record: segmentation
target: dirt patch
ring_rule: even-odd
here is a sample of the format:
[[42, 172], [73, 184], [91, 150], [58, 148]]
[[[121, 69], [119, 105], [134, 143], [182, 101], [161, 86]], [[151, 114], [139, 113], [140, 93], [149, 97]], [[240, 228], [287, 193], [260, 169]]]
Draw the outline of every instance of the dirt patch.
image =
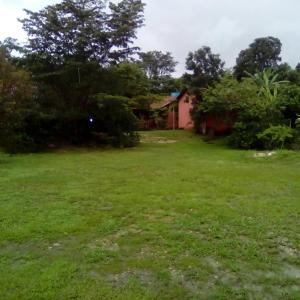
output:
[[107, 282], [108, 282], [113, 285], [117, 286], [121, 286], [126, 285], [129, 281], [133, 280], [137, 280], [143, 285], [148, 286], [153, 284], [155, 280], [154, 276], [151, 271], [143, 270], [129, 270], [121, 273], [113, 274], [108, 274], [106, 277]]
[[162, 137], [142, 137], [141, 139], [141, 143], [149, 143], [166, 144], [172, 144], [177, 142], [177, 140], [174, 140]]
[[300, 268], [297, 267], [293, 265], [288, 264], [284, 265], [284, 266], [282, 270], [283, 273], [286, 277], [296, 279], [300, 279]]
[[186, 278], [185, 274], [181, 271], [171, 267], [170, 266], [169, 270], [172, 280], [177, 283], [183, 286], [185, 289], [193, 294], [197, 294], [199, 291], [199, 289], [200, 287], [196, 281]]
[[254, 154], [254, 158], [262, 158], [271, 157], [275, 155], [277, 153], [274, 151], [268, 151], [266, 152], [258, 152]]
[[280, 245], [279, 248], [281, 255], [283, 258], [294, 257], [299, 257], [300, 259], [300, 254], [298, 250], [287, 245]]
[[96, 249], [100, 248], [100, 249], [108, 251], [115, 252], [119, 251], [119, 245], [116, 243], [108, 239], [97, 240], [97, 239], [89, 243], [88, 247], [91, 249]]

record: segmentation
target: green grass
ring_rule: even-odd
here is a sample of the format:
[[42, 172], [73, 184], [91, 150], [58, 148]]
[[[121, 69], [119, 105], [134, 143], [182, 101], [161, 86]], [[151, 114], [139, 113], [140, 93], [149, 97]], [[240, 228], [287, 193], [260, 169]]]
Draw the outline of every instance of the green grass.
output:
[[300, 153], [284, 151], [267, 158], [253, 158], [254, 152], [228, 149], [221, 142], [217, 144], [207, 144], [191, 133], [182, 131], [143, 132], [143, 142], [138, 148], [118, 150], [95, 150], [73, 149], [51, 153], [11, 156], [0, 153], [0, 299], [163, 299], [300, 299]]

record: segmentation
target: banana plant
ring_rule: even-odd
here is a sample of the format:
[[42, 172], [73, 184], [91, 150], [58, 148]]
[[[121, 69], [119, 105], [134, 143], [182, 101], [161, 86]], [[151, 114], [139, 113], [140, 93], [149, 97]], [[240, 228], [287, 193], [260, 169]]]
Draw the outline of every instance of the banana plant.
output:
[[248, 72], [246, 72], [248, 76], [250, 76], [256, 83], [260, 88], [260, 95], [263, 95], [267, 101], [271, 104], [275, 103], [276, 100], [278, 95], [278, 91], [279, 87], [283, 84], [288, 83], [288, 81], [278, 81], [278, 75], [274, 70], [270, 69], [266, 69], [262, 72], [254, 75]]

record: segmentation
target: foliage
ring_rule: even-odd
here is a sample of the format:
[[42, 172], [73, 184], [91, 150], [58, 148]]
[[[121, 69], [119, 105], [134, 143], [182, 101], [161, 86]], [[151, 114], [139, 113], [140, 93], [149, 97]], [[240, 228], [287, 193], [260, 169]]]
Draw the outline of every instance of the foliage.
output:
[[202, 95], [203, 101], [200, 102], [198, 106], [201, 111], [205, 113], [221, 113], [221, 114], [225, 111], [230, 112], [234, 112], [238, 111], [242, 109], [249, 103], [253, 103], [259, 100], [258, 94], [259, 90], [255, 82], [251, 79], [244, 79], [241, 83], [231, 76], [223, 76], [220, 80], [215, 86], [209, 87], [203, 91]]
[[107, 8], [106, 1], [84, 0], [80, 1], [68, 0], [63, 0], [61, 3], [50, 5], [37, 12], [25, 10], [27, 17], [20, 20], [29, 38], [29, 43], [27, 47], [31, 54], [47, 60], [55, 64], [64, 64], [71, 58], [78, 62], [96, 61], [102, 65], [120, 60], [126, 58], [137, 49], [134, 47], [130, 47], [136, 37], [136, 30], [143, 25], [143, 8], [144, 4], [139, 0], [122, 0], [117, 4], [109, 3], [109, 8]]
[[296, 128], [299, 129], [300, 129], [300, 115], [297, 115], [297, 118], [295, 124], [296, 122]]
[[213, 54], [210, 47], [205, 46], [194, 52], [189, 52], [188, 56], [186, 60], [186, 69], [192, 72], [192, 74], [185, 74], [184, 77], [187, 84], [192, 88], [206, 88], [211, 85], [218, 81], [221, 75], [224, 74], [224, 63], [218, 54]]
[[260, 92], [262, 87], [257, 84], [254, 78], [245, 78], [240, 82], [234, 78], [229, 76], [224, 76], [214, 87], [210, 87], [203, 92], [203, 98], [197, 106], [194, 114], [195, 124], [201, 124], [201, 118], [206, 118], [207, 115], [212, 114], [218, 115], [225, 119], [227, 115], [233, 126], [233, 131], [229, 138], [229, 143], [235, 147], [248, 149], [251, 148], [259, 148], [264, 147], [263, 143], [259, 140], [257, 135], [262, 132], [273, 124], [276, 125], [281, 122], [282, 116], [280, 111], [275, 102], [270, 102], [270, 99], [266, 98], [264, 93]]
[[[100, 92], [111, 93], [112, 88], [108, 91], [106, 86], [111, 86], [114, 80], [122, 85], [119, 90], [124, 88], [124, 80], [112, 78], [114, 70], [107, 70], [109, 64], [119, 62], [130, 56], [137, 48], [131, 46], [136, 36], [136, 31], [143, 23], [143, 3], [139, 0], [124, 0], [116, 4], [110, 3], [108, 8], [105, 1], [85, 0], [81, 1], [65, 0], [60, 3], [48, 6], [38, 12], [26, 11], [28, 17], [21, 20], [24, 29], [27, 33], [29, 39], [27, 47], [26, 63], [27, 67], [33, 74], [39, 88], [38, 99], [42, 105], [42, 109], [56, 113], [66, 112], [72, 115], [86, 111], [90, 97]], [[116, 72], [119, 77], [124, 76], [126, 66], [120, 66], [120, 72]], [[135, 72], [134, 68], [126, 67], [130, 71]]]
[[141, 68], [137, 64], [129, 62], [124, 62], [114, 66], [107, 69], [106, 74], [105, 83], [103, 87], [103, 91], [112, 95], [119, 95], [131, 98], [141, 95], [146, 95], [149, 91], [149, 82], [145, 74]]
[[283, 84], [288, 83], [288, 81], [279, 81], [277, 80], [278, 76], [274, 70], [270, 69], [265, 69], [260, 73], [258, 73], [254, 75], [250, 74], [251, 73], [246, 72], [256, 83], [259, 87], [260, 88], [260, 92], [259, 93], [268, 101], [269, 101], [270, 105], [274, 105], [278, 95], [279, 86]]
[[283, 63], [272, 69], [277, 73], [278, 77], [277, 79], [280, 81], [287, 81], [294, 84], [300, 84], [300, 74], [297, 70], [293, 69], [292, 68], [288, 63]]
[[162, 53], [164, 52], [158, 51], [150, 51], [148, 52], [143, 52], [139, 53], [140, 59], [140, 64], [150, 79], [157, 78], [164, 76], [171, 75], [175, 70], [175, 68], [177, 64], [172, 56], [170, 52]]
[[280, 124], [283, 120], [282, 115], [279, 109], [275, 106], [270, 104], [264, 99], [258, 96], [255, 101], [246, 103], [242, 110], [238, 112], [234, 126], [233, 131], [229, 138], [229, 143], [235, 147], [246, 149], [257, 148], [264, 148], [265, 146], [262, 142], [258, 137], [258, 135], [271, 126]]
[[[84, 110], [90, 97], [100, 92], [111, 93], [112, 87], [109, 92], [106, 86], [111, 86], [115, 79], [111, 79], [112, 70], [106, 70], [111, 63], [115, 64], [127, 58], [136, 51], [136, 47], [130, 47], [136, 37], [136, 31], [143, 23], [143, 3], [139, 0], [124, 0], [116, 4], [110, 3], [108, 8], [105, 1], [85, 0], [81, 1], [65, 0], [60, 3], [48, 6], [38, 12], [33, 12], [26, 10], [27, 18], [21, 20], [24, 30], [28, 33], [29, 41], [27, 48], [26, 63], [38, 83], [39, 91], [39, 99], [52, 110], [69, 111]], [[117, 75], [124, 76], [125, 69], [123, 65]], [[129, 71], [136, 72], [132, 66]], [[118, 80], [123, 86], [125, 81]]]
[[[25, 51], [21, 45], [20, 45], [16, 39], [9, 37], [5, 39], [1, 42], [0, 40], [0, 55], [2, 55], [7, 58], [10, 62], [16, 64], [20, 62], [21, 61], [21, 57], [20, 56], [25, 53], [23, 52]], [[18, 56], [12, 54], [14, 52], [18, 54]]]
[[35, 146], [35, 142], [32, 137], [29, 136], [27, 132], [23, 131], [25, 119], [29, 117], [31, 111], [35, 105], [33, 101], [34, 87], [27, 72], [21, 69], [15, 68], [6, 58], [3, 54], [0, 54], [0, 142], [1, 146], [11, 152], [26, 151]]
[[272, 68], [276, 67], [281, 60], [280, 54], [282, 45], [280, 40], [277, 38], [268, 36], [270, 37], [259, 38], [255, 39], [253, 43], [251, 43], [247, 49], [241, 51], [236, 61], [236, 65], [234, 68], [234, 74], [239, 80], [247, 75], [244, 73], [246, 72], [253, 74], [261, 72], [267, 68]]
[[293, 84], [289, 84], [281, 87], [280, 91], [279, 91], [277, 103], [278, 106], [282, 112], [285, 118], [292, 127], [295, 127], [296, 119], [297, 119], [297, 115], [300, 114], [300, 86]]
[[139, 53], [140, 59], [139, 64], [144, 71], [147, 75], [150, 81], [151, 87], [151, 91], [159, 93], [165, 92], [169, 92], [173, 87], [175, 83], [173, 77], [172, 79], [171, 74], [175, 72], [175, 68], [177, 64], [172, 56], [170, 52], [164, 53], [160, 51], [150, 51], [148, 52], [143, 52]]
[[164, 95], [154, 94], [147, 94], [145, 95], [139, 95], [134, 97], [130, 99], [129, 103], [132, 108], [148, 111], [151, 110], [151, 105], [157, 103], [161, 102], [164, 98], [165, 97]]
[[294, 137], [294, 130], [289, 127], [285, 125], [278, 125], [276, 126], [271, 126], [262, 132], [257, 135], [258, 139], [262, 141], [263, 143], [264, 148], [269, 149], [283, 148], [287, 142], [292, 142], [292, 141]]
[[139, 138], [136, 132], [137, 128], [137, 120], [128, 104], [128, 98], [118, 96], [114, 96], [102, 94], [98, 94], [92, 101], [96, 106], [99, 109], [91, 110], [91, 117], [93, 121], [90, 125], [91, 126], [91, 130], [94, 134], [96, 138], [99, 137], [104, 137], [104, 142], [108, 142], [114, 146], [121, 147], [130, 147], [134, 146], [139, 142]]
[[[11, 98], [19, 103], [24, 98], [30, 98], [30, 105], [24, 110], [14, 111], [10, 117], [12, 121], [10, 127], [6, 124], [6, 129], [13, 133], [6, 138], [10, 145], [10, 149], [15, 148], [24, 151], [26, 147], [30, 151], [37, 150], [42, 146], [46, 146], [51, 141], [57, 142], [64, 141], [68, 143], [84, 144], [97, 141], [94, 130], [89, 121], [91, 112], [97, 116], [97, 122], [102, 125], [97, 128], [99, 134], [107, 134], [112, 144], [120, 146], [129, 146], [137, 142], [137, 138], [134, 132], [136, 120], [128, 107], [128, 99], [122, 104], [122, 96], [131, 97], [147, 94], [149, 89], [149, 84], [145, 74], [136, 64], [130, 63], [126, 60], [136, 52], [137, 48], [132, 46], [133, 42], [136, 37], [136, 30], [143, 25], [143, 10], [144, 4], [139, 0], [123, 0], [117, 4], [91, 0], [76, 1], [72, 0], [63, 0], [61, 3], [50, 5], [37, 12], [25, 10], [27, 17], [20, 21], [28, 35], [28, 42], [22, 64], [32, 73], [33, 83], [36, 88], [34, 99], [31, 94], [25, 97], [31, 90], [30, 86], [15, 88], [14, 93], [20, 93], [20, 100], [11, 92]], [[5, 40], [0, 47], [10, 60], [11, 49], [17, 50], [15, 40]], [[120, 100], [111, 99], [111, 105], [105, 99], [98, 99], [102, 104], [97, 105], [90, 99], [95, 99], [95, 94], [104, 93], [115, 96]], [[30, 143], [34, 147], [27, 147]]]

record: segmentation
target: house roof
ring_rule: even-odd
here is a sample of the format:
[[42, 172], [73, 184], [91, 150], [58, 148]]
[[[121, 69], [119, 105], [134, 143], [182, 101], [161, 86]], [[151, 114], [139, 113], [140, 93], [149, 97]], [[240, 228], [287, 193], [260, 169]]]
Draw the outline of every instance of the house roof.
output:
[[189, 90], [185, 89], [183, 90], [175, 96], [175, 95], [168, 96], [163, 99], [163, 100], [159, 102], [155, 102], [151, 104], [151, 109], [161, 109], [166, 107], [170, 105], [175, 102], [179, 101], [188, 91]]
[[164, 108], [173, 103], [178, 100], [177, 99], [175, 96], [169, 96], [165, 97], [162, 101], [158, 102], [154, 102], [151, 106], [152, 109], [160, 109]]
[[184, 89], [184, 91], [183, 89], [179, 95], [178, 95], [176, 99], [179, 101], [187, 92], [189, 95], [188, 89]]

